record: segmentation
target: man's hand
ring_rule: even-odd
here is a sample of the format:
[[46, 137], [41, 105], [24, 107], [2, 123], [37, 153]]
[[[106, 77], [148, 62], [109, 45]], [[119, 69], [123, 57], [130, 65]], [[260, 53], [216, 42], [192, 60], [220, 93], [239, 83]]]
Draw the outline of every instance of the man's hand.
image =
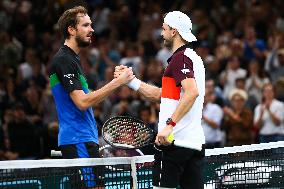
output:
[[116, 66], [115, 69], [114, 74], [114, 78], [116, 78], [120, 76], [123, 72], [124, 71], [127, 69], [131, 69], [132, 68], [127, 68], [129, 67], [122, 65], [118, 65], [120, 66]]
[[170, 145], [171, 143], [171, 142], [167, 140], [168, 136], [172, 133], [173, 129], [174, 128], [170, 125], [167, 125], [162, 131], [157, 134], [155, 142], [158, 146], [161, 145]]
[[126, 68], [120, 68], [117, 70], [116, 68], [114, 74], [114, 78], [120, 81], [122, 85], [125, 84], [129, 83], [135, 76], [134, 77], [133, 72], [131, 68], [130, 68], [124, 67]]

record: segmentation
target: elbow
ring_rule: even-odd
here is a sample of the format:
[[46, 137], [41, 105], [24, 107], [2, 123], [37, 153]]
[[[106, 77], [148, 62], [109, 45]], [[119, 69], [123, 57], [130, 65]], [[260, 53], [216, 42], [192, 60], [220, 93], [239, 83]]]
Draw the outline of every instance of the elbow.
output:
[[81, 111], [85, 111], [90, 107], [86, 104], [88, 103], [85, 103], [82, 101], [76, 104], [77, 108]]
[[185, 92], [186, 97], [187, 95], [188, 100], [195, 100], [199, 95], [199, 94], [198, 90], [190, 90], [192, 91]]
[[199, 96], [199, 92], [196, 90], [195, 90], [191, 92], [191, 95], [193, 99], [195, 99]]

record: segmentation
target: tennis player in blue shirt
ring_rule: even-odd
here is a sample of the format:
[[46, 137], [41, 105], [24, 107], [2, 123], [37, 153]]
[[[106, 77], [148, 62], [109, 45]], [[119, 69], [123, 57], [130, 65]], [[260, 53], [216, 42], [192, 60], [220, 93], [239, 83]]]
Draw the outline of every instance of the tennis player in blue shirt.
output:
[[[58, 23], [61, 32], [65, 39], [64, 43], [52, 59], [51, 66], [49, 73], [49, 78], [53, 96], [55, 100], [59, 122], [59, 131], [58, 142], [64, 159], [81, 158], [90, 158], [99, 157], [98, 132], [92, 108], [92, 106], [99, 103], [103, 100], [116, 89], [122, 85], [127, 83], [134, 77], [131, 70], [127, 70], [119, 77], [114, 79], [100, 89], [93, 92], [89, 91], [87, 82], [81, 67], [79, 53], [81, 49], [90, 45], [94, 30], [91, 26], [92, 23], [85, 7], [78, 6], [71, 9], [66, 10], [59, 19]], [[87, 183], [88, 187], [94, 187], [95, 183], [93, 182]], [[86, 172], [87, 170], [82, 170]]]

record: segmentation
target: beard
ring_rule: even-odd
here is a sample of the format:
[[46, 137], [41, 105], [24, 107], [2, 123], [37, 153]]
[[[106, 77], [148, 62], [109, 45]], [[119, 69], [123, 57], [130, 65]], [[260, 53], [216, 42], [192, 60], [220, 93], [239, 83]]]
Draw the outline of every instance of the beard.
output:
[[75, 38], [76, 41], [78, 45], [78, 47], [86, 47], [90, 45], [91, 44], [91, 40], [89, 41], [84, 41], [82, 37], [77, 35]]
[[170, 49], [171, 49], [173, 45], [173, 41], [171, 40], [164, 39], [164, 46]]

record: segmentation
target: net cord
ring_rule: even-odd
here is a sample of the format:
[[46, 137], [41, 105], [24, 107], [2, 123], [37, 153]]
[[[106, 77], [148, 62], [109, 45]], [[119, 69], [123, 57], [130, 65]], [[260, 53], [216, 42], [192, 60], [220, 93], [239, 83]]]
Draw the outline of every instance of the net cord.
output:
[[227, 154], [241, 152], [250, 152], [260, 150], [264, 150], [268, 149], [284, 147], [284, 141], [277, 141], [279, 142], [275, 142], [256, 144], [246, 145], [229, 147], [210, 149], [206, 149], [205, 151], [205, 155], [208, 156], [215, 156], [223, 154]]
[[3, 169], [24, 169], [37, 168], [58, 167], [75, 167], [92, 166], [96, 165], [97, 166], [104, 165], [102, 166], [117, 165], [123, 165], [127, 164], [130, 165], [132, 160], [136, 163], [154, 162], [154, 156], [152, 155], [143, 155], [145, 156], [123, 157], [119, 157], [97, 158], [91, 158], [69, 159], [57, 159], [49, 160], [51, 159], [37, 160], [16, 160], [4, 161], [0, 161], [0, 170]]
[[[0, 169], [12, 169], [33, 168], [54, 167], [69, 167], [84, 166], [101, 165], [105, 165], [127, 164], [131, 164], [131, 161], [135, 161], [137, 163], [141, 163], [150, 162], [154, 161], [154, 155], [144, 155], [146, 156], [123, 157], [93, 158], [84, 158], [73, 160], [75, 159], [57, 159], [51, 160], [47, 159], [43, 160], [20, 160], [0, 161]], [[215, 156], [219, 155], [240, 152], [251, 152], [253, 151], [284, 147], [284, 141], [275, 142], [258, 144], [247, 145], [230, 147], [210, 149], [205, 149], [205, 156]]]

